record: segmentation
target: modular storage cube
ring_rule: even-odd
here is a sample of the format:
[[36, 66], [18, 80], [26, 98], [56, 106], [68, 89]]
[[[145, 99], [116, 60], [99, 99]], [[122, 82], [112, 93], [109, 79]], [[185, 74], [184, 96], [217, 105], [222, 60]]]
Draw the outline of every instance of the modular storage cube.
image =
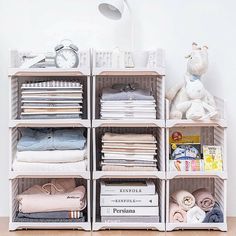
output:
[[[226, 178], [227, 174], [227, 151], [226, 142], [227, 144], [226, 137], [226, 130], [225, 128], [218, 125], [209, 125], [199, 124], [198, 126], [194, 125], [194, 126], [187, 125], [189, 126], [179, 126], [167, 127], [166, 130], [166, 167], [168, 178], [171, 177], [171, 178], [177, 175], [184, 175], [182, 174], [189, 175], [215, 175], [219, 176], [223, 178]], [[178, 132], [179, 130], [185, 132], [189, 132], [193, 131], [199, 133], [200, 137], [201, 145], [210, 145], [221, 146], [222, 148], [223, 167], [223, 171], [186, 171], [185, 173], [181, 172], [173, 171], [170, 170], [169, 158], [170, 154], [170, 137], [172, 133], [176, 131]]]
[[[227, 180], [224, 180], [218, 177], [212, 178], [214, 177], [202, 177], [196, 178], [187, 177], [183, 178], [176, 178], [167, 180], [166, 191], [166, 231], [170, 231], [178, 229], [215, 229], [223, 231], [227, 231], [227, 221], [226, 217], [227, 211], [226, 212], [227, 204], [226, 205], [227, 197]], [[182, 223], [170, 223], [169, 207], [170, 199], [172, 193], [178, 190], [186, 190], [191, 193], [200, 188], [205, 188], [209, 190], [213, 195], [216, 201], [219, 205], [223, 213], [224, 217], [223, 223], [200, 223], [196, 224]]]
[[165, 180], [157, 179], [159, 178], [152, 179], [148, 179], [144, 177], [142, 178], [128, 177], [128, 181], [137, 180], [152, 180], [155, 184], [158, 195], [159, 203], [158, 201], [159, 207], [159, 222], [150, 223], [136, 222], [129, 222], [125, 223], [115, 222], [101, 222], [101, 217], [100, 196], [100, 187], [101, 181], [105, 181], [107, 180], [116, 182], [127, 181], [125, 178], [115, 178], [113, 177], [112, 179], [108, 178], [104, 178], [95, 180], [94, 178], [93, 183], [93, 230], [110, 229], [149, 229], [163, 231], [165, 230]]
[[132, 175], [132, 171], [101, 171], [101, 167], [100, 165], [102, 153], [101, 154], [102, 148], [102, 136], [107, 132], [123, 134], [131, 133], [144, 134], [151, 134], [156, 138], [157, 142], [157, 164], [158, 170], [156, 171], [134, 171], [133, 175], [143, 175], [154, 176], [162, 178], [164, 178], [165, 164], [165, 132], [164, 128], [154, 127], [145, 127], [147, 128], [141, 127], [136, 128], [134, 127], [100, 127], [96, 128], [93, 128], [93, 168], [94, 174], [96, 178], [98, 177], [110, 175], [120, 175], [118, 176], [127, 175]]
[[17, 178], [10, 180], [10, 217], [9, 228], [10, 230], [23, 229], [76, 229], [91, 230], [91, 216], [90, 193], [90, 180], [83, 179], [81, 178], [77, 178], [76, 181], [77, 186], [81, 185], [85, 186], [86, 190], [87, 206], [84, 211], [85, 213], [85, 222], [79, 222], [75, 220], [68, 220], [52, 221], [50, 222], [46, 220], [45, 221], [41, 220], [35, 220], [32, 222], [25, 219], [21, 221], [17, 216], [17, 212], [19, 208], [19, 204], [16, 199], [17, 195], [21, 193], [34, 185], [42, 185], [49, 182], [52, 179], [45, 176], [44, 178]]
[[[9, 129], [10, 148], [9, 155], [9, 164], [10, 176], [11, 178], [27, 176], [36, 176], [34, 175], [41, 176], [48, 175], [55, 176], [59, 175], [60, 176], [64, 175], [67, 176], [75, 175], [80, 176], [83, 178], [90, 178], [91, 164], [91, 130], [90, 128], [80, 128], [78, 129], [82, 129], [87, 140], [86, 145], [87, 146], [86, 157], [85, 162], [86, 160], [86, 169], [82, 170], [71, 171], [71, 169], [68, 169], [64, 168], [59, 170], [47, 171], [32, 171], [28, 170], [24, 171], [17, 171], [13, 170], [13, 163], [16, 158], [17, 150], [17, 144], [21, 134], [20, 135], [20, 130], [24, 129], [24, 127], [20, 128], [17, 127]], [[37, 127], [32, 127], [35, 128], [39, 128]], [[42, 154], [43, 156], [43, 151]]]

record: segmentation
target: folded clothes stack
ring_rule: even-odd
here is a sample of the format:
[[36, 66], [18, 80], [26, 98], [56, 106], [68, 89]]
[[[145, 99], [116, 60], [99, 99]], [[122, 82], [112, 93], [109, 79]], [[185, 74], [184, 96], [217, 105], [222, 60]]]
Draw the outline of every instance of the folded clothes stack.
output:
[[81, 222], [85, 221], [85, 217], [83, 211], [86, 207], [86, 190], [84, 186], [76, 186], [76, 182], [75, 179], [52, 179], [50, 182], [43, 185], [35, 185], [29, 188], [20, 194], [15, 197], [19, 204], [19, 208], [16, 217], [15, 221], [18, 222], [24, 221], [31, 222], [41, 221], [44, 222], [77, 221]]
[[157, 148], [156, 144], [157, 142], [155, 137], [151, 134], [123, 134], [109, 133], [105, 133], [102, 138], [102, 160], [101, 162], [102, 170], [107, 171], [148, 171], [157, 170], [157, 162], [156, 158]]
[[180, 190], [172, 193], [170, 203], [169, 214], [171, 223], [188, 223], [192, 224], [197, 223], [218, 223], [223, 222], [223, 213], [218, 203], [216, 203], [214, 198], [210, 192], [206, 189], [202, 188], [195, 191], [191, 194], [190, 192], [184, 190]]
[[156, 119], [156, 103], [153, 95], [151, 95], [151, 91], [149, 90], [140, 89], [138, 84], [114, 84], [111, 88], [107, 88], [103, 89], [102, 93], [101, 102], [101, 119]]
[[81, 171], [85, 171], [87, 168], [87, 162], [86, 158], [87, 154], [86, 139], [84, 136], [84, 129], [78, 128], [36, 128], [38, 129], [30, 128], [20, 128], [20, 138], [17, 145], [17, 150], [15, 159], [13, 163], [13, 170], [16, 171], [75, 171], [73, 172]]
[[50, 118], [80, 118], [82, 113], [82, 86], [79, 82], [54, 80], [56, 81], [32, 82], [22, 84], [21, 89], [21, 118], [25, 119]]

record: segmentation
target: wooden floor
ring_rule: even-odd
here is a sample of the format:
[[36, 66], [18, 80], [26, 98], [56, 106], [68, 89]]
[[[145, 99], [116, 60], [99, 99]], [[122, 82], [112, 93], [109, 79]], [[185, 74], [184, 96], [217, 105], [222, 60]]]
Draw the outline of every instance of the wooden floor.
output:
[[0, 218], [0, 236], [92, 236], [90, 235], [97, 236], [166, 236], [164, 235], [171, 236], [236, 236], [236, 217], [232, 218], [228, 218], [228, 232], [211, 231], [207, 231], [203, 230], [202, 231], [192, 230], [179, 231], [169, 232], [168, 233], [155, 231], [137, 230], [113, 230], [93, 232], [88, 232], [73, 230], [26, 230], [22, 231], [22, 230], [11, 232], [8, 231], [8, 218]]

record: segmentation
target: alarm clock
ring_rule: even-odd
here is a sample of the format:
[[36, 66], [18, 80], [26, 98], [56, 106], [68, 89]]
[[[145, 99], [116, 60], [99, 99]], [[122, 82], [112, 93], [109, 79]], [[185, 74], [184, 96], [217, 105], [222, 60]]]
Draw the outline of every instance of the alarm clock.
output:
[[65, 69], [76, 68], [77, 68], [79, 64], [78, 47], [71, 43], [67, 45], [63, 44], [61, 44], [55, 47], [56, 54], [55, 57], [55, 63], [56, 67]]

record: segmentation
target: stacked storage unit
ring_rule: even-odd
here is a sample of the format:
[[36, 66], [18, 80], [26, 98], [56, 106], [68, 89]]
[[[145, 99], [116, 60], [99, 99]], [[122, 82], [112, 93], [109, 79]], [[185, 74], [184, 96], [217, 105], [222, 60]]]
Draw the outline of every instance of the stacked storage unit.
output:
[[[227, 220], [226, 215], [227, 213], [226, 209], [227, 189], [227, 156], [226, 147], [227, 143], [226, 138], [226, 130], [225, 107], [224, 101], [219, 98], [215, 97], [216, 104], [220, 115], [217, 120], [209, 120], [195, 121], [183, 119], [181, 120], [175, 120], [169, 119], [169, 104], [167, 100], [166, 105], [166, 177], [167, 181], [166, 190], [166, 230], [170, 231], [178, 229], [215, 229], [223, 231], [227, 231]], [[170, 167], [169, 159], [170, 157], [170, 137], [172, 133], [178, 129], [188, 131], [194, 130], [200, 134], [201, 145], [220, 146], [222, 150], [223, 167], [222, 171], [205, 170], [195, 171], [191, 170], [187, 171], [174, 171]], [[199, 188], [204, 188], [211, 192], [219, 206], [223, 214], [223, 222], [219, 223], [170, 223], [170, 201], [172, 193], [178, 190], [186, 190], [191, 193]]]
[[[26, 54], [13, 51], [11, 55], [11, 67], [8, 74], [9, 80], [10, 108], [9, 125], [10, 142], [9, 149], [10, 207], [10, 217], [9, 228], [10, 230], [34, 228], [37, 229], [78, 229], [91, 230], [91, 216], [90, 193], [90, 183], [91, 179], [90, 164], [90, 134], [91, 130], [90, 113], [90, 52], [86, 51], [80, 52], [80, 64], [78, 68], [65, 70], [54, 68], [34, 68], [24, 69], [20, 68], [22, 62], [22, 58]], [[64, 163], [60, 164], [60, 170], [51, 170], [45, 171], [34, 169], [22, 170], [18, 168], [17, 170], [13, 168], [13, 164], [16, 159], [17, 148], [17, 144], [20, 138], [20, 131], [29, 128], [38, 129], [47, 128], [51, 129], [58, 128], [63, 128], [72, 129], [75, 128], [82, 129], [87, 140], [87, 157], [85, 165], [88, 167], [79, 172], [75, 169], [71, 172], [69, 168], [63, 167]], [[85, 189], [86, 207], [84, 212], [85, 221], [81, 222], [78, 220], [41, 220], [18, 220], [17, 213], [19, 210], [19, 202], [16, 196], [35, 185], [42, 185], [49, 182], [53, 179], [57, 181], [59, 179], [68, 179], [71, 178], [75, 179], [76, 186], [84, 185]], [[56, 81], [72, 81], [81, 84], [83, 89], [83, 101], [82, 114], [81, 118], [69, 118], [21, 119], [21, 87], [23, 83], [45, 82]]]
[[[153, 52], [149, 52], [149, 62], [147, 67], [143, 68], [114, 68], [112, 60], [113, 56], [111, 51], [94, 51], [93, 58], [93, 105], [92, 116], [93, 138], [93, 230], [106, 229], [154, 229], [164, 231], [165, 229], [165, 169], [165, 113], [165, 102], [164, 98], [165, 90], [165, 84], [164, 80], [165, 74], [163, 50], [158, 50]], [[100, 199], [100, 194], [101, 182], [107, 181], [112, 182], [126, 182], [127, 180], [132, 181], [139, 181], [152, 180], [156, 186], [156, 190], [159, 196], [159, 221], [150, 223], [140, 222], [123, 222], [113, 221], [102, 222]], [[146, 134], [153, 135], [157, 141], [157, 169], [147, 171], [107, 170], [103, 170], [101, 165], [103, 144], [102, 139], [106, 133], [119, 134]], [[104, 88], [110, 88], [116, 84], [134, 85], [142, 89], [150, 89], [154, 97], [156, 105], [156, 119], [139, 119], [135, 116], [121, 119], [101, 119], [101, 102], [102, 92]], [[131, 54], [127, 51], [124, 55], [126, 62], [129, 61]]]

